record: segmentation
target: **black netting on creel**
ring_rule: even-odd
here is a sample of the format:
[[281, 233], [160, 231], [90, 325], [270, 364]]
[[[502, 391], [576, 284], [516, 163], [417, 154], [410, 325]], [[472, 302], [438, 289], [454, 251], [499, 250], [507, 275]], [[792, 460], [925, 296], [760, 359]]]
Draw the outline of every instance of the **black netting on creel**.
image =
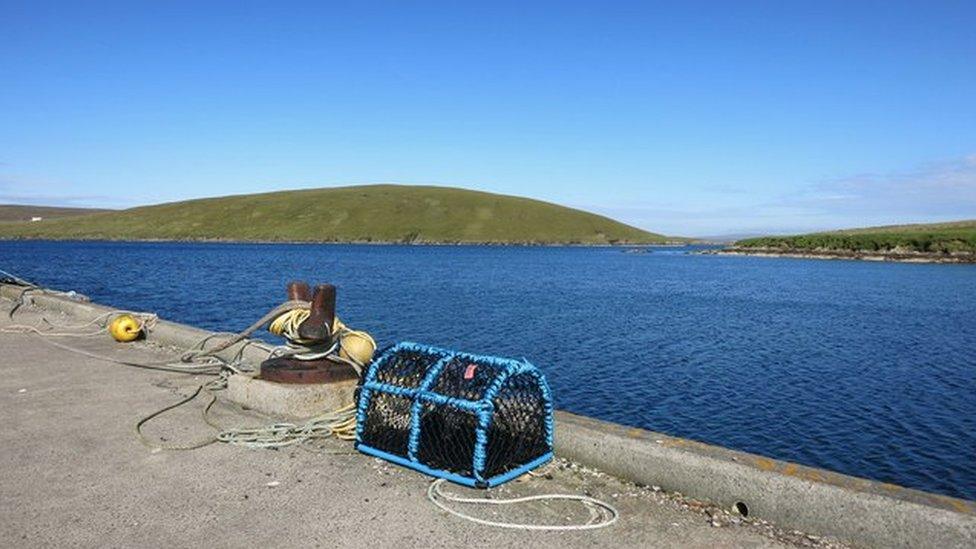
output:
[[550, 451], [547, 436], [546, 426], [547, 410], [538, 379], [530, 373], [522, 373], [511, 377], [506, 381], [493, 401], [494, 407], [493, 419], [488, 430], [488, 440], [485, 465], [483, 476], [487, 478], [503, 473], [529, 462]]
[[460, 398], [473, 401], [477, 401], [482, 399], [487, 388], [501, 373], [499, 368], [486, 361], [460, 355], [452, 358], [447, 362], [434, 383], [430, 388], [432, 392], [449, 397]]
[[412, 401], [408, 398], [381, 392], [375, 392], [371, 397], [366, 412], [368, 420], [362, 425], [361, 442], [380, 450], [402, 456], [407, 456], [411, 416]]
[[[481, 357], [408, 343], [392, 348], [375, 363], [364, 384], [359, 405], [360, 421], [357, 444], [362, 451], [401, 463], [435, 475], [452, 478], [447, 472], [470, 481], [470, 485], [481, 486], [503, 481], [498, 476], [511, 471], [520, 472], [540, 457], [551, 455], [550, 434], [552, 409], [544, 379], [539, 371], [525, 362], [489, 357]], [[431, 368], [440, 361], [442, 366], [426, 386], [422, 387], [423, 380], [432, 373]], [[484, 446], [478, 451], [479, 432], [484, 434]], [[411, 449], [411, 427], [416, 427], [414, 445]]]
[[377, 366], [375, 381], [405, 388], [417, 388], [420, 384], [430, 367], [447, 354], [416, 351], [398, 351], [387, 360]]
[[437, 406], [430, 403], [423, 403], [420, 422], [420, 441], [416, 456], [420, 462], [436, 469], [441, 469], [468, 476], [472, 475], [473, 456], [476, 440], [477, 418], [473, 413], [448, 406]]

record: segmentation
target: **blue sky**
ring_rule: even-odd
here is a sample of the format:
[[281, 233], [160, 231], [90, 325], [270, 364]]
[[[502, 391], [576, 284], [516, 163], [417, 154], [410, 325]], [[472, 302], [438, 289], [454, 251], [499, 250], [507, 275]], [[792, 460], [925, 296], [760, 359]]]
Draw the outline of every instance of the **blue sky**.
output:
[[0, 202], [120, 207], [205, 196], [380, 182], [458, 186], [533, 197], [604, 213], [651, 230], [684, 235], [773, 232], [976, 217], [976, 2], [500, 2], [262, 2], [0, 2]]

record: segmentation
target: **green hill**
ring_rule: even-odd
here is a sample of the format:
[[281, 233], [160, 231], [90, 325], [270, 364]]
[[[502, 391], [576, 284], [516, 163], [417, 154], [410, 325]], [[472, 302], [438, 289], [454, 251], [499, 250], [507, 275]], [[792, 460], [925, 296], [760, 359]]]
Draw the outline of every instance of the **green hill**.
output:
[[184, 201], [67, 218], [24, 223], [0, 223], [0, 238], [93, 239], [121, 239], [352, 242], [477, 243], [513, 243], [626, 244], [661, 243], [670, 239], [598, 215], [536, 200], [460, 189], [425, 186], [370, 185], [235, 196]]
[[884, 226], [787, 236], [776, 236], [745, 239], [735, 243], [734, 249], [763, 249], [789, 251], [829, 251], [887, 253], [976, 254], [976, 219], [956, 222]]

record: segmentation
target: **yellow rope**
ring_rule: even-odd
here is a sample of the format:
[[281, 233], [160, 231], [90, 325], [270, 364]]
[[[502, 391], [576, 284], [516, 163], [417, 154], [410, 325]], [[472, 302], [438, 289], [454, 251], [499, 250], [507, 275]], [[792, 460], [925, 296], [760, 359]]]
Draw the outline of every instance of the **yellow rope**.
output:
[[310, 309], [299, 308], [284, 313], [274, 319], [268, 327], [268, 331], [273, 334], [287, 339], [298, 344], [310, 343], [298, 335], [298, 326], [307, 319], [310, 314]]
[[[165, 450], [190, 450], [218, 442], [251, 447], [280, 447], [333, 437], [348, 441], [356, 438], [356, 406], [350, 405], [323, 413], [301, 424], [279, 423], [264, 427], [221, 429], [210, 421], [208, 413], [218, 399], [214, 392], [226, 388], [226, 377], [230, 371], [238, 372], [243, 349], [254, 342], [245, 337], [272, 319], [268, 329], [271, 333], [284, 337], [293, 343], [301, 345], [303, 340], [298, 336], [298, 327], [310, 314], [299, 302], [288, 302], [274, 309], [245, 331], [209, 350], [203, 350], [206, 341], [219, 334], [210, 334], [187, 351], [179, 363], [172, 360], [144, 363], [122, 360], [93, 353], [54, 341], [48, 337], [90, 337], [106, 333], [108, 321], [120, 314], [130, 314], [136, 318], [141, 328], [151, 332], [158, 320], [157, 315], [127, 311], [110, 311], [80, 325], [56, 325], [41, 317], [48, 329], [25, 325], [10, 325], [0, 329], [2, 333], [34, 334], [41, 336], [42, 341], [66, 350], [94, 358], [131, 366], [189, 373], [210, 373], [215, 368], [221, 368], [218, 378], [200, 385], [190, 396], [140, 419], [136, 424], [135, 430], [140, 440], [150, 448]], [[204, 420], [219, 431], [216, 435], [189, 444], [161, 445], [149, 440], [141, 430], [145, 424], [166, 412], [189, 403], [204, 392], [211, 397], [203, 412]], [[334, 347], [329, 353], [336, 353], [335, 358], [352, 364], [360, 373], [365, 366], [352, 349], [343, 349], [343, 339], [358, 338], [367, 343], [370, 356], [376, 349], [376, 343], [368, 333], [349, 329], [336, 317], [332, 331], [339, 336], [338, 354]], [[225, 360], [217, 358], [216, 352], [241, 341], [245, 342], [233, 359]]]
[[[332, 328], [333, 334], [338, 334], [340, 354], [343, 358], [356, 361], [361, 368], [370, 360], [363, 360], [361, 350], [351, 348], [351, 341], [356, 338], [360, 339], [367, 345], [369, 358], [376, 352], [377, 345], [374, 339], [366, 332], [349, 328], [336, 316]], [[298, 328], [309, 316], [311, 312], [307, 309], [300, 308], [288, 311], [275, 318], [268, 327], [268, 331], [273, 334], [285, 338], [295, 344], [304, 345], [312, 342], [301, 337], [298, 332]]]
[[[325, 412], [300, 424], [279, 422], [268, 426], [222, 429], [207, 417], [210, 410], [217, 401], [214, 391], [226, 388], [226, 380], [222, 375], [220, 379], [201, 385], [191, 396], [141, 419], [136, 426], [136, 431], [142, 442], [150, 447], [171, 450], [184, 450], [193, 449], [217, 442], [254, 448], [276, 448], [334, 437], [344, 441], [354, 440], [356, 435], [356, 406], [351, 404], [332, 411]], [[147, 422], [167, 411], [188, 403], [204, 391], [212, 398], [203, 411], [204, 420], [219, 431], [215, 435], [201, 441], [181, 445], [161, 446], [145, 437], [141, 429]], [[326, 352], [332, 357], [352, 364], [360, 374], [377, 348], [375, 341], [368, 333], [348, 328], [336, 317], [331, 331], [338, 336], [338, 353], [335, 347]], [[297, 329], [310, 315], [309, 309], [299, 307], [288, 310], [273, 317], [267, 329], [270, 333], [284, 338], [294, 345], [314, 347], [314, 342], [301, 338]], [[367, 344], [369, 357], [363, 357], [363, 349], [347, 348], [354, 337]]]

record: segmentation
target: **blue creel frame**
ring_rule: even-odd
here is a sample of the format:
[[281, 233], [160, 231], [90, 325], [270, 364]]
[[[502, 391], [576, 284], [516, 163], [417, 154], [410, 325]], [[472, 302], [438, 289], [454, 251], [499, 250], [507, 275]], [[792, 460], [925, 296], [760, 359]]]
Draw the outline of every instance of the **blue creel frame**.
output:
[[[551, 392], [544, 375], [530, 362], [458, 352], [410, 342], [401, 342], [385, 350], [367, 371], [359, 396], [357, 411], [356, 448], [362, 452], [415, 470], [419, 472], [470, 487], [485, 488], [500, 485], [544, 464], [553, 458], [554, 425]], [[544, 425], [547, 446], [549, 451], [518, 467], [489, 478], [482, 477], [485, 466], [488, 433], [494, 411], [493, 400], [509, 377], [527, 373], [535, 378], [539, 386], [545, 412]], [[472, 413], [478, 418], [472, 462], [473, 475], [469, 477], [446, 470], [431, 468], [417, 459], [420, 437], [420, 416], [424, 402], [456, 408]], [[361, 440], [370, 402], [376, 392], [408, 398], [412, 401], [407, 457], [370, 447]], [[488, 363], [499, 372], [478, 401], [443, 396], [431, 390], [442, 370], [450, 361], [457, 358], [478, 363]], [[400, 351], [423, 353], [440, 358], [429, 368], [417, 388], [407, 388], [376, 381], [377, 372]]]

